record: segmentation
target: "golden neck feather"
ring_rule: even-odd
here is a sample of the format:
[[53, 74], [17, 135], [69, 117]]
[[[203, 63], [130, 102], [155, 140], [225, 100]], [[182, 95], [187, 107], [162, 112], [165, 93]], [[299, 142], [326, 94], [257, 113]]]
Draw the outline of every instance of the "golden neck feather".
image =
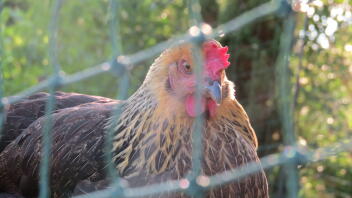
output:
[[[184, 107], [169, 95], [165, 95], [163, 100], [158, 100], [152, 91], [143, 85], [122, 105], [123, 111], [115, 129], [116, 133], [113, 144], [114, 160], [117, 169], [120, 175], [126, 178], [142, 174], [149, 175], [154, 175], [166, 172], [171, 165], [179, 161], [178, 156], [185, 155], [187, 159], [190, 159], [191, 149], [191, 130], [194, 119], [189, 117], [185, 112]], [[229, 84], [227, 96], [219, 107], [216, 116], [206, 121], [204, 130], [208, 133], [218, 133], [233, 136], [233, 132], [240, 134], [251, 144], [256, 147], [257, 145], [256, 137], [245, 112], [242, 107], [234, 98], [231, 84]]]

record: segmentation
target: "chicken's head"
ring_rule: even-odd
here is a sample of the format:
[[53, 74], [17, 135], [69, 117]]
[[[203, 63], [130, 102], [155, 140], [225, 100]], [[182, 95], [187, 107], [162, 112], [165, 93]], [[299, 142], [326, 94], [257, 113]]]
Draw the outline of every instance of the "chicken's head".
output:
[[[193, 117], [197, 116], [195, 107], [196, 105], [196, 76], [194, 71], [195, 67], [195, 62], [193, 59], [194, 47], [190, 44], [182, 44], [166, 51], [159, 57], [151, 68], [148, 75], [151, 81], [163, 81], [163, 88], [169, 96], [181, 102], [184, 106], [185, 111], [189, 117]], [[217, 108], [222, 102], [223, 97], [222, 90], [223, 83], [226, 78], [225, 74], [225, 70], [230, 64], [228, 61], [229, 56], [227, 47], [222, 47], [216, 40], [210, 40], [203, 43], [201, 47], [203, 58], [203, 69], [201, 85], [203, 87], [201, 103], [201, 113], [208, 112], [210, 116], [214, 116]]]

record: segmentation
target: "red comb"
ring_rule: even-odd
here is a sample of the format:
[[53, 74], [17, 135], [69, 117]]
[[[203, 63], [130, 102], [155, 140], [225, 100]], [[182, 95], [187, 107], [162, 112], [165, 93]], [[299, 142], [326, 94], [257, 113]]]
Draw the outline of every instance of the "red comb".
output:
[[204, 55], [205, 57], [206, 68], [205, 68], [209, 75], [213, 80], [217, 79], [220, 77], [220, 73], [219, 73], [222, 69], [226, 69], [230, 64], [228, 61], [230, 55], [228, 54], [227, 53], [228, 49], [227, 45], [226, 47], [221, 47], [217, 42], [213, 41], [208, 41], [203, 44]]

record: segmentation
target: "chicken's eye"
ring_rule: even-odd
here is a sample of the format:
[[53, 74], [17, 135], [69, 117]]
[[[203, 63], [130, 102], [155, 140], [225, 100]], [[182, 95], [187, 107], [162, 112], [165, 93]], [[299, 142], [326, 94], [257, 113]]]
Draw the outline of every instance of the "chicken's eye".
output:
[[192, 74], [193, 70], [192, 72], [192, 68], [191, 66], [187, 61], [183, 60], [181, 60], [179, 66], [180, 64], [180, 69], [183, 73], [188, 74]]

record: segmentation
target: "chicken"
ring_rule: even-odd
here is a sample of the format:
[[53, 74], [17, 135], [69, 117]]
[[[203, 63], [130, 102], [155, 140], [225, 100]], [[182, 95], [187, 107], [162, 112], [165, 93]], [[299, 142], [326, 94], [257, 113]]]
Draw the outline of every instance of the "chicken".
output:
[[[70, 102], [64, 102], [63, 98], [68, 97], [69, 93], [60, 93], [55, 96], [60, 105], [52, 115], [53, 125], [51, 132], [53, 137], [50, 179], [51, 197], [70, 197], [78, 183], [107, 181], [104, 148], [107, 128], [114, 125], [112, 159], [118, 175], [127, 181], [130, 187], [135, 187], [183, 178], [190, 172], [192, 165], [192, 127], [198, 112], [195, 111], [195, 87], [196, 83], [191, 44], [182, 44], [165, 51], [155, 61], [151, 67], [141, 87], [125, 101], [120, 101], [94, 96], [79, 95]], [[203, 157], [201, 174], [209, 176], [242, 166], [253, 161], [260, 162], [256, 153], [257, 143], [256, 135], [250, 124], [247, 114], [235, 98], [233, 83], [227, 79], [225, 69], [229, 66], [227, 48], [221, 46], [216, 40], [209, 40], [202, 44], [202, 52], [204, 59], [204, 71], [202, 75], [202, 85], [204, 92], [201, 101], [201, 112], [205, 118], [203, 129]], [[41, 155], [41, 133], [46, 118], [40, 114], [25, 114], [26, 124], [21, 124], [11, 132], [4, 132], [10, 136], [6, 142], [12, 141], [0, 154], [0, 192], [25, 197], [36, 197], [38, 192], [39, 166]], [[205, 195], [210, 198], [247, 197], [268, 197], [268, 186], [264, 171], [260, 171], [235, 182], [211, 189]], [[184, 193], [166, 193], [158, 196], [176, 198], [187, 197]], [[122, 111], [118, 120], [112, 119], [112, 112], [117, 104]], [[35, 105], [35, 100], [28, 98], [21, 105], [17, 104], [17, 108], [26, 109], [26, 105]], [[4, 126], [13, 126], [15, 121], [8, 118]]]
[[[15, 104], [11, 105], [6, 110], [6, 121], [3, 127], [3, 133], [0, 138], [0, 152], [19, 135], [25, 129], [33, 122], [45, 114], [45, 105], [48, 100], [49, 94], [41, 92], [39, 92]], [[55, 94], [56, 102], [55, 106], [55, 110], [60, 110], [66, 108], [73, 107], [82, 104], [94, 102], [108, 102], [113, 100], [103, 97], [86, 95], [74, 93], [70, 93], [56, 92]]]

